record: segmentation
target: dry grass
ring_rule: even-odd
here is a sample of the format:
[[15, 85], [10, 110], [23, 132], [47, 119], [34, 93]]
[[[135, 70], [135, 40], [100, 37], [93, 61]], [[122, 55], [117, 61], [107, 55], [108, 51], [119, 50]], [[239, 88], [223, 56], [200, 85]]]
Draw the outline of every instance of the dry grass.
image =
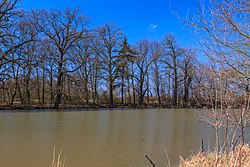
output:
[[227, 154], [226, 153], [220, 154], [219, 155], [217, 159], [215, 153], [209, 153], [207, 154], [201, 153], [186, 160], [181, 160], [179, 167], [212, 167], [216, 166], [216, 161], [217, 163], [217, 167], [250, 167], [250, 147], [247, 145], [240, 145], [233, 151]]
[[53, 153], [53, 157], [50, 167], [65, 167], [65, 157], [62, 157], [62, 150], [58, 153], [56, 155], [56, 150], [54, 146]]

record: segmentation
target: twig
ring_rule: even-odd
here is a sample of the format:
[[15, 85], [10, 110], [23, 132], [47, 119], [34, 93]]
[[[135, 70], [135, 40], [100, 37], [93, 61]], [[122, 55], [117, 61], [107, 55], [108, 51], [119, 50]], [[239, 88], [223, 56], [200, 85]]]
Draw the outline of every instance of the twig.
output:
[[152, 165], [152, 167], [155, 167], [155, 164], [146, 154], [145, 157]]
[[203, 138], [201, 140], [201, 144], [200, 153], [203, 153], [204, 151], [204, 149]]

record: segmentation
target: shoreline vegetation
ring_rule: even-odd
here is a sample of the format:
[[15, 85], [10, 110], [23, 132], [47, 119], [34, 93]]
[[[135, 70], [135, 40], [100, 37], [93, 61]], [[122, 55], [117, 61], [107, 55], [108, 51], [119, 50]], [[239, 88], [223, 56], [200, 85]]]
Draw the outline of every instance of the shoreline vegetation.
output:
[[65, 167], [65, 163], [66, 157], [62, 155], [63, 150], [60, 150], [60, 152], [57, 152], [55, 147], [54, 146], [53, 153], [52, 161], [49, 167]]
[[[197, 19], [180, 20], [195, 31], [200, 36], [199, 41], [201, 47], [195, 48], [182, 46], [176, 35], [167, 33], [159, 40], [144, 39], [131, 43], [120, 27], [114, 23], [108, 23], [98, 26], [89, 26], [93, 23], [78, 8], [68, 8], [64, 10], [54, 9], [47, 9], [25, 10], [19, 7], [20, 0], [5, 0], [0, 2], [0, 47], [0, 94], [0, 105], [6, 105], [15, 106], [20, 104], [26, 106], [49, 104], [58, 110], [63, 105], [88, 105], [98, 104], [110, 106], [132, 104], [144, 108], [144, 104], [168, 107], [218, 108], [245, 105], [250, 93], [249, 58], [249, 33], [242, 31], [249, 29], [246, 20], [249, 16], [244, 13], [250, 7], [243, 1], [211, 1], [211, 8], [203, 4], [199, 4], [202, 11], [194, 11]], [[231, 18], [227, 18], [232, 12], [241, 15], [243, 22], [235, 14]], [[218, 13], [214, 13], [214, 9], [219, 9]], [[228, 14], [222, 15], [226, 10]], [[205, 55], [207, 60], [202, 60]], [[224, 32], [223, 26], [227, 27]], [[234, 8], [239, 5], [239, 9]]]
[[9, 110], [45, 110], [49, 109], [53, 110], [60, 110], [64, 109], [66, 110], [77, 109], [75, 110], [82, 109], [87, 109], [91, 110], [98, 109], [192, 109], [203, 109], [200, 107], [177, 107], [162, 105], [153, 104], [149, 105], [142, 105], [140, 106], [131, 104], [129, 105], [111, 105], [113, 106], [107, 105], [88, 105], [90, 106], [82, 105], [62, 105], [60, 106], [56, 109], [52, 106], [48, 105], [3, 105], [1, 106], [0, 104], [0, 111]]
[[[88, 111], [94, 110], [111, 109], [132, 109], [130, 110], [137, 109], [192, 109], [190, 108], [180, 108], [174, 107], [176, 108], [171, 107], [153, 106], [139, 106], [141, 107], [135, 106], [126, 106], [119, 105], [115, 106], [70, 106], [64, 107], [66, 106], [60, 107], [56, 109], [52, 107], [44, 106], [0, 106], [0, 112], [3, 111], [17, 111], [30, 110], [28, 111], [35, 110], [82, 110], [90, 110]], [[200, 108], [196, 108], [194, 109], [198, 109]]]
[[250, 149], [249, 145], [245, 144], [246, 145], [239, 144], [235, 149], [229, 152], [226, 152], [218, 154], [218, 155], [214, 152], [205, 152], [207, 153], [199, 152], [198, 154], [194, 155], [189, 158], [185, 159], [185, 160], [181, 158], [180, 162], [179, 167], [210, 167], [214, 166], [219, 167], [224, 167], [228, 166], [229, 167], [249, 167], [250, 161]]
[[[214, 166], [219, 167], [226, 167], [224, 166], [233, 167], [248, 167], [250, 163], [250, 149], [249, 145], [245, 144], [239, 144], [234, 150], [223, 152], [218, 154], [214, 152], [203, 152], [201, 151], [196, 154], [191, 156], [184, 160], [181, 156], [180, 159], [179, 163], [176, 167], [210, 167]], [[56, 154], [56, 150], [54, 146], [53, 152], [53, 156], [52, 161], [50, 167], [65, 167], [65, 163], [66, 157], [62, 155], [62, 150]], [[157, 167], [157, 164], [155, 163], [146, 155], [145, 158], [148, 160], [152, 167]], [[168, 164], [166, 164], [167, 167], [171, 167], [170, 163], [168, 161]]]

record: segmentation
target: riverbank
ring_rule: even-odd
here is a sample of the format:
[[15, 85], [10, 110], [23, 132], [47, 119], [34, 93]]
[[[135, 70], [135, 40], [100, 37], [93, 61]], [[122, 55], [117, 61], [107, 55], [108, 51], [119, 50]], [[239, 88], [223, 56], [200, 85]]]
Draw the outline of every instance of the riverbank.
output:
[[[230, 167], [234, 167], [238, 166], [243, 167], [249, 167], [250, 165], [250, 147], [247, 145], [239, 145], [235, 150], [228, 153], [220, 153], [216, 159], [216, 153], [199, 153], [196, 155], [192, 156], [192, 157], [185, 160], [181, 159], [179, 167], [210, 167], [214, 166], [221, 167], [226, 167], [226, 166]], [[217, 166], [216, 164], [217, 162]]]
[[[129, 109], [146, 108], [164, 108], [162, 107], [147, 107], [129, 106], [111, 106], [97, 105], [95, 106], [61, 106], [57, 109], [55, 110], [79, 110], [84, 109], [84, 110], [101, 109]], [[46, 110], [48, 109], [53, 110], [56, 108], [49, 106], [28, 106], [17, 105], [13, 106], [0, 106], [0, 110], [32, 110]]]
[[[69, 110], [74, 109], [78, 110], [83, 109], [89, 110], [94, 109], [141, 109], [148, 109], [157, 108], [162, 109], [166, 108], [171, 109], [175, 109], [173, 108], [179, 109], [194, 108], [192, 107], [177, 107], [162, 105], [153, 104], [151, 105], [144, 105], [140, 106], [131, 104], [129, 105], [112, 105], [114, 106], [106, 105], [98, 105], [84, 106], [66, 105], [62, 105], [57, 109], [62, 110]], [[52, 106], [50, 105], [2, 105], [1, 107], [0, 105], [0, 110], [41, 110], [52, 109], [56, 109]], [[195, 108], [200, 108], [198, 107], [197, 107]]]
[[[210, 167], [214, 166], [219, 167], [234, 167], [238, 166], [243, 167], [249, 167], [250, 163], [250, 147], [247, 145], [239, 145], [235, 150], [228, 153], [229, 154], [221, 153], [217, 157], [215, 153], [201, 153], [201, 152], [196, 155], [195, 155], [190, 158], [185, 160], [181, 159], [180, 162], [179, 167]], [[65, 165], [65, 158], [62, 157], [62, 150], [56, 154], [55, 149], [54, 147], [53, 156], [52, 162], [50, 166], [51, 167], [64, 167]], [[147, 160], [151, 163], [153, 167], [156, 167], [155, 163], [146, 155]], [[170, 167], [170, 165], [167, 166]]]

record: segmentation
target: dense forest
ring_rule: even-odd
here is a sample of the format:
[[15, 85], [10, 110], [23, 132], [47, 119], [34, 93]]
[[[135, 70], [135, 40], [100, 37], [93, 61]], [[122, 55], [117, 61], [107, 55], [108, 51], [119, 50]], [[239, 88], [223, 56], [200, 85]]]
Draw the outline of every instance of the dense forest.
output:
[[[51, 107], [55, 108], [76, 106], [87, 107], [102, 107], [106, 106], [113, 107], [119, 106], [124, 107], [235, 107], [249, 104], [250, 80], [250, 59], [249, 10], [250, 6], [249, 1], [214, 1], [208, 6], [204, 4], [199, 4], [200, 8], [196, 11], [195, 15], [180, 20], [198, 36], [199, 47], [187, 48], [180, 45], [175, 35], [166, 33], [160, 42], [144, 39], [131, 45], [119, 26], [112, 23], [107, 23], [101, 26], [89, 28], [91, 23], [87, 16], [83, 16], [80, 10], [76, 9], [54, 10], [24, 10], [17, 7], [19, 2], [15, 0], [0, 0], [0, 106], [28, 106]], [[206, 61], [199, 60], [200, 55], [207, 56]]]

